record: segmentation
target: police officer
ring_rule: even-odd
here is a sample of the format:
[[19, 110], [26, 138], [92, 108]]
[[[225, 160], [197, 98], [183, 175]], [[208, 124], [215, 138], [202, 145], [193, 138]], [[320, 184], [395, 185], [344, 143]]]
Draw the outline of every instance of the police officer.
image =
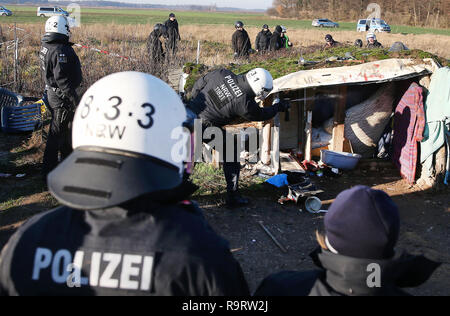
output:
[[379, 41], [378, 43], [377, 38], [375, 34], [373, 33], [368, 33], [366, 37], [367, 41], [367, 48], [370, 49], [379, 48], [383, 48], [383, 46]]
[[282, 31], [282, 27], [279, 25], [277, 26], [276, 26], [275, 30], [272, 35], [270, 41], [269, 47], [270, 51], [276, 51], [281, 49], [284, 48], [284, 43], [283, 39], [284, 35]]
[[340, 46], [340, 43], [334, 40], [334, 39], [331, 34], [327, 34], [325, 37], [325, 44], [323, 48], [324, 49], [326, 49]]
[[147, 41], [147, 46], [150, 63], [154, 65], [161, 65], [165, 58], [165, 54], [162, 43], [160, 39], [163, 36], [167, 36], [167, 27], [161, 23], [157, 23], [154, 27], [153, 31], [150, 34]]
[[361, 39], [357, 39], [354, 43], [354, 46], [358, 48], [362, 48], [363, 46], [363, 41]]
[[58, 157], [61, 153], [61, 160], [65, 159], [72, 151], [70, 129], [70, 125], [73, 119], [73, 114], [81, 96], [79, 89], [82, 79], [81, 65], [78, 57], [72, 47], [73, 44], [69, 42], [70, 31], [67, 19], [62, 16], [55, 16], [48, 19], [45, 26], [45, 34], [42, 40], [42, 45], [40, 53], [41, 67], [46, 86], [52, 119], [51, 124], [43, 159], [43, 172], [45, 176], [58, 165], [59, 161]]
[[244, 28], [244, 23], [240, 21], [236, 21], [235, 26], [236, 30], [232, 37], [232, 47], [234, 52], [234, 56], [235, 58], [239, 58], [243, 57], [247, 58], [252, 50], [251, 41], [247, 32]]
[[261, 32], [259, 32], [256, 38], [256, 48], [258, 52], [263, 53], [268, 50], [269, 50], [270, 40], [272, 33], [269, 29], [269, 26], [265, 23]]
[[175, 54], [177, 49], [177, 44], [181, 39], [178, 22], [174, 13], [171, 13], [168, 20], [166, 21], [164, 25], [166, 26], [167, 30], [167, 37], [168, 39], [166, 43], [167, 51], [169, 51], [173, 54]]
[[[238, 123], [244, 121], [263, 121], [272, 119], [278, 112], [285, 111], [290, 104], [278, 103], [270, 107], [261, 108], [257, 102], [265, 99], [273, 88], [273, 79], [270, 73], [264, 69], [258, 68], [250, 71], [245, 75], [236, 75], [231, 71], [224, 69], [214, 70], [198, 80], [193, 87], [192, 97], [188, 107], [202, 119], [203, 129], [210, 127], [217, 127], [222, 128], [226, 125]], [[227, 186], [227, 205], [231, 208], [248, 205], [249, 200], [241, 196], [238, 189], [238, 185], [240, 170], [239, 154], [227, 153], [228, 155], [222, 154], [222, 157], [227, 158], [233, 155], [234, 159], [224, 159], [223, 167]], [[224, 138], [224, 144], [227, 144]]]
[[32, 218], [13, 235], [0, 257], [0, 295], [162, 295], [167, 296], [248, 295], [249, 291], [240, 266], [231, 254], [228, 243], [214, 232], [203, 217], [200, 209], [187, 199], [192, 191], [191, 186], [183, 182], [183, 154], [175, 154], [177, 146], [184, 146], [185, 132], [181, 127], [186, 118], [186, 111], [179, 97], [167, 84], [148, 74], [133, 72], [112, 74], [100, 80], [85, 93], [75, 115], [73, 132], [74, 152], [56, 169], [48, 177], [50, 191], [63, 206]]
[[282, 32], [282, 43], [284, 44], [281, 46], [287, 49], [291, 48], [293, 45], [291, 41], [290, 43], [289, 37], [287, 35], [287, 28], [285, 26], [281, 26]]

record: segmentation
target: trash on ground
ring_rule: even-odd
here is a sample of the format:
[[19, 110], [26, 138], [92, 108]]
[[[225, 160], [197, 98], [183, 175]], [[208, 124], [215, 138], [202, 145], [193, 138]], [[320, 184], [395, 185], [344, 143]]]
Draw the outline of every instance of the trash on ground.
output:
[[305, 202], [305, 209], [310, 213], [315, 214], [324, 213], [328, 213], [328, 211], [326, 210], [321, 210], [322, 205], [322, 201], [318, 198], [314, 196], [310, 197], [308, 197]]
[[325, 191], [319, 189], [308, 179], [301, 183], [293, 185], [289, 185], [289, 192], [287, 197], [283, 196], [277, 201], [281, 204], [284, 204], [285, 202], [292, 201], [296, 203], [301, 199], [316, 195]]
[[288, 178], [287, 174], [279, 174], [265, 181], [268, 183], [278, 188], [285, 187], [283, 186], [289, 185]]
[[268, 229], [262, 222], [259, 222], [259, 224], [261, 227], [272, 240], [281, 250], [283, 253], [287, 253], [288, 252], [286, 248], [278, 241]]
[[354, 154], [327, 150], [321, 150], [321, 161], [326, 164], [326, 165], [345, 170], [351, 170], [355, 168], [362, 156], [358, 154]]
[[0, 178], [7, 178], [12, 176], [12, 174], [10, 174], [0, 173]]

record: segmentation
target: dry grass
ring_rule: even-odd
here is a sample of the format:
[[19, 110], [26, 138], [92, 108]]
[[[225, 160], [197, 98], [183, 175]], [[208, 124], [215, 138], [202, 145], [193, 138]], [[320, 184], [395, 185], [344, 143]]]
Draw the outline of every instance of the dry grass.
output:
[[[201, 52], [201, 62], [209, 66], [233, 63], [231, 44], [231, 37], [234, 30], [233, 26], [221, 26], [211, 25], [207, 26], [189, 25], [181, 26], [180, 30], [182, 37], [179, 52], [176, 57], [166, 61], [163, 65], [156, 65], [148, 59], [147, 54], [146, 40], [151, 30], [150, 26], [146, 27], [141, 25], [94, 24], [73, 30], [71, 41], [108, 51], [124, 56], [131, 57], [131, 61], [105, 55], [85, 49], [75, 48], [82, 62], [86, 88], [105, 75], [115, 72], [129, 70], [142, 71], [154, 74], [166, 81], [169, 68], [179, 67], [185, 63], [195, 61], [196, 57], [197, 41], [202, 41]], [[40, 73], [38, 55], [41, 38], [43, 34], [43, 27], [39, 24], [29, 25], [17, 25], [26, 31], [19, 31], [20, 38], [24, 39], [20, 46], [20, 84], [19, 91], [38, 96], [42, 93], [43, 85]], [[397, 41], [401, 41], [412, 49], [420, 49], [450, 59], [450, 37], [437, 35], [419, 35], [379, 34], [379, 41], [387, 47]], [[296, 55], [301, 47], [306, 48], [323, 44], [325, 35], [332, 30], [293, 30], [288, 30], [288, 34], [296, 49], [291, 52]], [[5, 46], [0, 49], [0, 86], [13, 81], [13, 50], [6, 51]], [[339, 31], [333, 34], [337, 41], [345, 43], [352, 43], [358, 38], [362, 38], [364, 34], [351, 31]], [[258, 28], [247, 28], [253, 44], [259, 30]], [[3, 34], [6, 40], [13, 39], [13, 32], [4, 27]]]

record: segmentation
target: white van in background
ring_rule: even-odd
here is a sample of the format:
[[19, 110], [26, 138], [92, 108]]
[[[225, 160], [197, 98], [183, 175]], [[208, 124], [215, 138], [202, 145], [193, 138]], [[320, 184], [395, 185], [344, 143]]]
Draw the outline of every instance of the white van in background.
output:
[[68, 17], [69, 15], [69, 13], [61, 8], [56, 6], [54, 7], [38, 7], [37, 12], [37, 16], [42, 17], [49, 17], [53, 16], [62, 15]]

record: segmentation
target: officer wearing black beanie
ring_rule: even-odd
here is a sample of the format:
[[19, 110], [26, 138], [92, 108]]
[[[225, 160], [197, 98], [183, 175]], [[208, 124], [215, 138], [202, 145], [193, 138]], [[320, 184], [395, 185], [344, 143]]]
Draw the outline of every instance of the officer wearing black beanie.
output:
[[287, 271], [272, 275], [263, 281], [256, 292], [255, 296], [401, 296], [409, 295], [400, 288], [416, 287], [427, 281], [439, 264], [431, 261], [422, 256], [415, 257], [395, 250], [400, 230], [400, 220], [397, 206], [385, 192], [377, 190], [364, 186], [357, 186], [339, 194], [325, 217], [324, 224], [325, 231], [317, 234], [318, 239], [321, 249], [316, 250], [311, 256], [314, 262], [320, 269], [315, 271], [303, 272], [297, 272]]
[[283, 41], [282, 36], [283, 38], [282, 29], [280, 25], [279, 25], [277, 26], [276, 26], [275, 30], [271, 37], [270, 41], [269, 50], [271, 51], [275, 51], [279, 50], [284, 47], [283, 45]]

